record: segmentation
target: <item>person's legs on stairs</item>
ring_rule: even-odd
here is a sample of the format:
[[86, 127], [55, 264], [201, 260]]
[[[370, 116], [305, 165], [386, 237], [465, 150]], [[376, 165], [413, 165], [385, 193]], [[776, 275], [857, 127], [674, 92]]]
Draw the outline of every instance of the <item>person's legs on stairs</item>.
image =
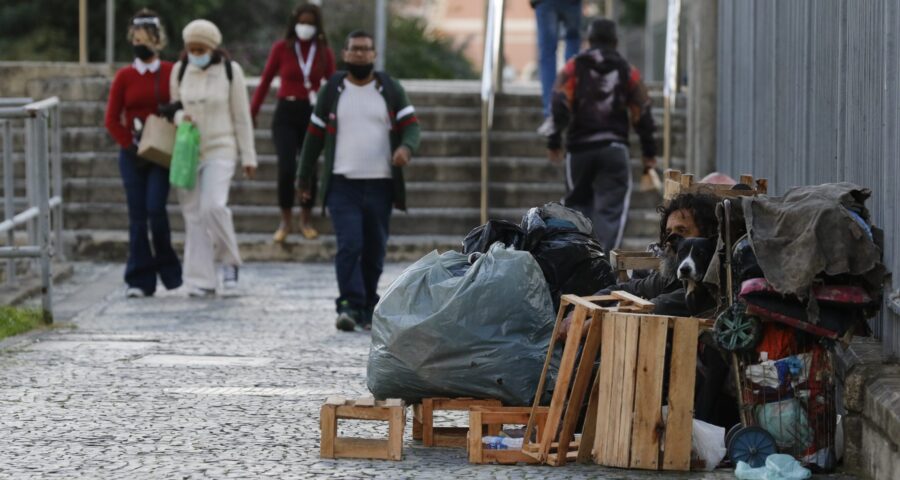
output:
[[201, 199], [203, 187], [203, 179], [206, 174], [205, 164], [201, 163], [195, 187], [191, 190], [177, 189], [178, 196], [184, 218], [185, 230], [185, 247], [183, 269], [183, 275], [184, 283], [192, 289], [215, 290], [218, 283], [215, 270], [214, 257], [214, 245], [201, 214]]
[[556, 56], [558, 41], [559, 18], [553, 1], [541, 1], [536, 7], [535, 12], [537, 27], [537, 36], [539, 63], [539, 77], [541, 82], [543, 117], [547, 118], [551, 116], [550, 105], [553, 86], [557, 72]]
[[581, 0], [563, 0], [559, 6], [559, 16], [564, 29], [565, 47], [565, 59], [568, 60], [573, 57], [580, 51], [581, 45], [581, 32], [580, 32], [582, 13], [582, 4]]
[[208, 231], [219, 260], [223, 265], [239, 267], [242, 263], [233, 222], [232, 212], [228, 206], [228, 200], [231, 183], [236, 167], [236, 161], [232, 159], [207, 159], [203, 168], [205, 172], [202, 178], [198, 179], [202, 184], [200, 211], [201, 216]]
[[146, 205], [149, 164], [138, 166], [132, 154], [125, 150], [121, 150], [118, 158], [119, 168], [125, 190], [128, 210], [129, 230], [129, 249], [124, 278], [126, 283], [129, 287], [138, 288], [147, 295], [153, 295], [156, 287], [156, 267], [149, 241], [147, 203]]
[[614, 143], [600, 150], [598, 154], [597, 170], [593, 182], [593, 212], [591, 219], [593, 223], [595, 235], [607, 253], [617, 247], [621, 242], [628, 214], [631, 189], [631, 175], [629, 161], [629, 153], [627, 147], [622, 144]]
[[156, 269], [162, 282], [167, 289], [172, 290], [182, 285], [182, 267], [177, 254], [172, 246], [171, 239], [171, 234], [167, 209], [167, 201], [170, 188], [168, 170], [156, 165], [152, 165], [149, 172], [147, 194], [146, 201], [155, 258]]
[[597, 166], [596, 149], [588, 151], [579, 151], [567, 154], [565, 158], [566, 194], [562, 202], [565, 206], [581, 212], [588, 218], [593, 218], [593, 182], [596, 175]]

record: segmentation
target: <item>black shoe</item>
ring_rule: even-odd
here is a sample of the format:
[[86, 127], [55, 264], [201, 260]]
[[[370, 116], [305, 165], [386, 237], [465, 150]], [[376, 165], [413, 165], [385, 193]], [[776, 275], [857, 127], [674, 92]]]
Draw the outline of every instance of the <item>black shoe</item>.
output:
[[353, 332], [362, 321], [362, 316], [359, 310], [352, 307], [348, 301], [344, 300], [338, 305], [338, 314], [335, 325], [338, 330], [349, 332]]

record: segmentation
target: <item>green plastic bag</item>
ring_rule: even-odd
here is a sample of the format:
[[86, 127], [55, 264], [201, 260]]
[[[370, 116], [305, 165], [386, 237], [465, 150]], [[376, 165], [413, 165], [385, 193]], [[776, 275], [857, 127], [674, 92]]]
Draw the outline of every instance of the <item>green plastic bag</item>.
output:
[[196, 181], [199, 160], [200, 140], [200, 135], [196, 126], [192, 122], [185, 121], [178, 125], [173, 149], [171, 162], [169, 179], [171, 185], [185, 189], [193, 189]]

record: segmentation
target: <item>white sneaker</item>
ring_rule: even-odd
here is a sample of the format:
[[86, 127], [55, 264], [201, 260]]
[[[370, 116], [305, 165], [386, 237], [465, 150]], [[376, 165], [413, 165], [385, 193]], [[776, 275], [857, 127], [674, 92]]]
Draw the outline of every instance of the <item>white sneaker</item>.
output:
[[555, 129], [554, 123], [552, 117], [548, 116], [544, 120], [542, 124], [537, 128], [537, 133], [545, 137], [548, 137], [553, 134]]
[[222, 265], [223, 286], [224, 290], [235, 290], [238, 286], [238, 281], [239, 267], [234, 265]]
[[145, 292], [139, 288], [135, 287], [129, 287], [126, 291], [125, 298], [141, 298], [146, 297]]
[[196, 298], [206, 298], [215, 296], [215, 290], [196, 287], [187, 287], [187, 293], [189, 297]]

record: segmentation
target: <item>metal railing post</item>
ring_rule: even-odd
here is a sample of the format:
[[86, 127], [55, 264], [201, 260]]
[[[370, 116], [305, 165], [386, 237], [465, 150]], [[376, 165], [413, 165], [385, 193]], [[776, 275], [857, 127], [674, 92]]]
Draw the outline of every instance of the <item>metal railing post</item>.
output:
[[481, 223], [486, 223], [489, 215], [489, 164], [490, 136], [493, 125], [493, 115], [495, 103], [495, 95], [500, 89], [499, 85], [502, 84], [502, 72], [500, 72], [500, 65], [504, 8], [504, 0], [489, 0], [487, 4], [487, 10], [484, 40], [484, 52], [480, 94], [482, 103], [481, 128], [481, 182], [480, 203]]
[[52, 132], [51, 147], [52, 175], [52, 196], [59, 197], [60, 201], [53, 209], [53, 221], [55, 241], [54, 243], [55, 251], [55, 255], [61, 260], [66, 260], [63, 238], [63, 206], [62, 202], [63, 194], [62, 171], [61, 128], [61, 109], [58, 104], [51, 109]]
[[681, 0], [669, 0], [667, 10], [667, 21], [663, 93], [664, 97], [664, 115], [663, 170], [669, 169], [671, 158], [671, 110], [673, 106], [673, 97], [677, 96], [678, 82], [677, 78], [678, 60], [678, 50]]
[[42, 287], [41, 296], [44, 322], [49, 324], [53, 321], [52, 298], [52, 283], [50, 275], [50, 258], [51, 254], [50, 231], [50, 207], [49, 203], [50, 191], [50, 180], [48, 148], [48, 124], [49, 116], [47, 110], [41, 110], [34, 113], [32, 121], [35, 131], [35, 141], [38, 153], [33, 157], [36, 164], [37, 175], [36, 184], [38, 199], [38, 207], [39, 213], [37, 218], [39, 234], [40, 262], [40, 271]]
[[[12, 155], [13, 150], [12, 145], [12, 135], [10, 122], [7, 120], [0, 120], [2, 126], [3, 138], [3, 177], [4, 199], [4, 220], [12, 220], [15, 215], [15, 207], [14, 203], [15, 199], [14, 166]], [[11, 258], [6, 261], [6, 285], [12, 285], [16, 283], [16, 268], [15, 259]], [[7, 246], [15, 246], [15, 233], [13, 229], [7, 230]]]
[[[35, 154], [33, 122], [33, 119], [29, 117], [24, 122], [24, 157], [25, 169], [25, 197], [26, 203], [29, 207], [35, 205], [35, 191], [36, 189], [34, 185], [35, 177], [33, 158]], [[26, 225], [27, 238], [30, 245], [35, 245], [37, 242], [36, 219], [29, 219]]]

